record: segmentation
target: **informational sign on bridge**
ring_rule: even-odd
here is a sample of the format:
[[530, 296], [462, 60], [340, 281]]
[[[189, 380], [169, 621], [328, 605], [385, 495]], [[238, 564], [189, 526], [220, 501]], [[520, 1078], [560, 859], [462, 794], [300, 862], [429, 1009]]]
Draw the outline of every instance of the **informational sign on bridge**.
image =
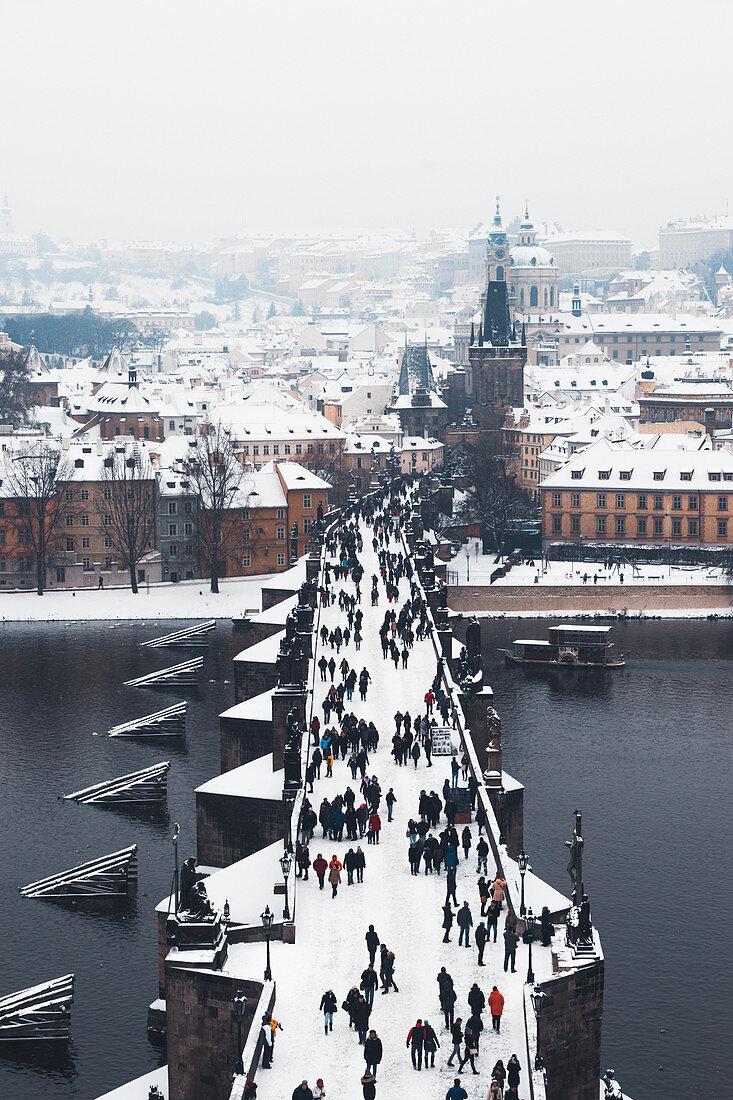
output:
[[453, 753], [452, 736], [452, 731], [451, 727], [443, 726], [437, 726], [432, 728], [432, 754], [435, 756], [449, 756]]

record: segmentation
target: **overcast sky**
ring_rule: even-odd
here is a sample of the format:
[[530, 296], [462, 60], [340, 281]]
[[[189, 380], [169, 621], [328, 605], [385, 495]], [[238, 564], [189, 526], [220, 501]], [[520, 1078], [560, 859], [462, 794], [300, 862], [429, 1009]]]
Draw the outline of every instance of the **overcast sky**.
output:
[[7, 188], [18, 231], [80, 238], [201, 240], [270, 226], [379, 227], [421, 231], [432, 226], [469, 226], [493, 214], [493, 196], [499, 193], [508, 216], [518, 212], [526, 194], [535, 220], [557, 220], [566, 228], [610, 228], [626, 231], [640, 247], [654, 245], [658, 226], [671, 218], [725, 210], [733, 159], [730, 137], [732, 0], [636, 0], [632, 2], [501, 0], [297, 0], [144, 0], [2, 0], [1, 188]]

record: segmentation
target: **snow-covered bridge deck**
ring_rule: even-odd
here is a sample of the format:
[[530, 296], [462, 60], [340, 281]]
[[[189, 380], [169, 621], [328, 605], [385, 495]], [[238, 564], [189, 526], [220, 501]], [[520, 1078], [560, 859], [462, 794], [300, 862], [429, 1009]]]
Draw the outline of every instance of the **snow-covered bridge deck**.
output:
[[[471, 1013], [465, 997], [475, 980], [487, 996], [495, 983], [506, 998], [500, 1036], [494, 1035], [487, 1009], [476, 1078], [467, 1064], [461, 1077], [471, 1099], [485, 1097], [496, 1060], [518, 1055], [522, 1068], [522, 1097], [527, 1095], [528, 1068], [522, 997], [527, 968], [527, 947], [518, 945], [516, 974], [504, 973], [502, 934], [506, 907], [500, 917], [498, 942], [486, 945], [484, 968], [479, 968], [472, 936], [470, 950], [458, 946], [458, 930], [454, 925], [451, 944], [443, 944], [442, 911], [446, 887], [445, 874], [411, 877], [407, 856], [407, 818], [418, 817], [418, 800], [421, 789], [440, 791], [451, 766], [448, 757], [435, 757], [429, 770], [422, 755], [418, 766], [397, 767], [390, 754], [395, 710], [408, 710], [413, 717], [424, 710], [423, 697], [436, 671], [435, 651], [430, 640], [415, 643], [405, 672], [382, 658], [378, 634], [387, 604], [382, 585], [378, 607], [369, 606], [370, 576], [380, 570], [371, 546], [372, 532], [367, 527], [364, 538], [363, 641], [359, 653], [352, 642], [340, 651], [358, 671], [365, 665], [373, 678], [364, 704], [356, 691], [351, 705], [357, 717], [374, 721], [380, 733], [379, 751], [370, 756], [368, 775], [377, 774], [383, 791], [380, 845], [361, 844], [368, 860], [363, 885], [346, 886], [346, 873], [335, 900], [328, 886], [320, 892], [315, 875], [297, 885], [296, 910], [297, 944], [273, 943], [273, 975], [277, 984], [276, 1016], [284, 1028], [277, 1036], [273, 1068], [257, 1072], [260, 1099], [286, 1099], [304, 1077], [311, 1086], [322, 1077], [329, 1097], [340, 1100], [359, 1100], [365, 1061], [355, 1033], [349, 1029], [347, 1013], [339, 1007], [332, 1034], [325, 1035], [319, 1005], [322, 992], [333, 987], [340, 1005], [369, 962], [364, 937], [370, 922], [396, 957], [395, 979], [400, 993], [377, 994], [370, 1022], [384, 1043], [384, 1055], [378, 1076], [377, 1095], [382, 1100], [411, 1095], [442, 1100], [457, 1071], [445, 1065], [452, 1048], [439, 1005], [436, 975], [443, 964], [452, 975], [457, 994], [456, 1015], [466, 1020]], [[441, 1044], [434, 1068], [417, 1073], [411, 1065], [405, 1037], [418, 1017], [431, 1020]], [[473, 849], [469, 861], [459, 860], [457, 887], [459, 904], [468, 899], [476, 925], [480, 918], [475, 853], [478, 829], [472, 824]], [[225, 968], [233, 973], [257, 973], [265, 965], [263, 944], [232, 945]], [[337, 761], [332, 778], [316, 781], [311, 800], [316, 812], [324, 796], [331, 800], [349, 784], [358, 791], [345, 761]], [[545, 903], [555, 910], [566, 907], [567, 901], [533, 876], [526, 876], [526, 901], [537, 913]], [[320, 851], [328, 861], [335, 852], [341, 860], [353, 842], [322, 840], [320, 824], [309, 847], [312, 860]], [[539, 982], [551, 976], [550, 949], [533, 944], [534, 973]], [[321, 610], [319, 626], [335, 627], [343, 619], [337, 605]], [[316, 676], [313, 711], [322, 718], [321, 702], [329, 685]], [[393, 823], [388, 823], [384, 796], [391, 785], [397, 798]], [[407, 580], [401, 581], [399, 606], [410, 590]], [[508, 861], [510, 888], [516, 865]], [[353, 583], [346, 581], [345, 590], [353, 593]]]

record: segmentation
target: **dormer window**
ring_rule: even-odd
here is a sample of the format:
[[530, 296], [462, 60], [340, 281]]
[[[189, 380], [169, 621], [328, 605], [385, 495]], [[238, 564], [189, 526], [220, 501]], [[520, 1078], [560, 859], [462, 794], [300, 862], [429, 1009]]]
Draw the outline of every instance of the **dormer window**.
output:
[[681, 481], [692, 481], [692, 472], [681, 472], [680, 477]]
[[611, 472], [610, 470], [599, 470], [598, 474], [599, 480], [609, 480]]
[[582, 470], [572, 470], [571, 473], [571, 479], [578, 480], [582, 479], [584, 471]]
[[631, 471], [620, 471], [619, 476], [620, 480], [629, 481], [631, 478]]
[[708, 477], [710, 481], [721, 481], [721, 474], [718, 472], [709, 472]]
[[653, 474], [653, 480], [658, 482], [664, 480], [665, 475], [665, 471], [655, 471]]

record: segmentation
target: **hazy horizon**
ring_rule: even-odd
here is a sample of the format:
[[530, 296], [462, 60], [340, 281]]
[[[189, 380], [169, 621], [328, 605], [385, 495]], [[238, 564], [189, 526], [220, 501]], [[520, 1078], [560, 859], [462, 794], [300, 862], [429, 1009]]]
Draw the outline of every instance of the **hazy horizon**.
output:
[[630, 236], [635, 248], [656, 246], [658, 227], [672, 219], [725, 212], [733, 153], [723, 138], [732, 79], [726, 53], [733, 12], [722, 0], [705, 0], [693, 10], [679, 2], [634, 4], [625, 0], [605, 9], [526, 1], [519, 10], [488, 2], [337, 3], [332, 0], [197, 4], [193, 1], [99, 5], [88, 0], [5, 2], [3, 23], [7, 88], [0, 111], [5, 147], [0, 185], [9, 197], [17, 232], [83, 240], [165, 240], [196, 243], [277, 226], [424, 232], [439, 226], [469, 227], [492, 216], [497, 193], [507, 220], [521, 211], [526, 195], [535, 222], [559, 222], [566, 230], [613, 229]]

